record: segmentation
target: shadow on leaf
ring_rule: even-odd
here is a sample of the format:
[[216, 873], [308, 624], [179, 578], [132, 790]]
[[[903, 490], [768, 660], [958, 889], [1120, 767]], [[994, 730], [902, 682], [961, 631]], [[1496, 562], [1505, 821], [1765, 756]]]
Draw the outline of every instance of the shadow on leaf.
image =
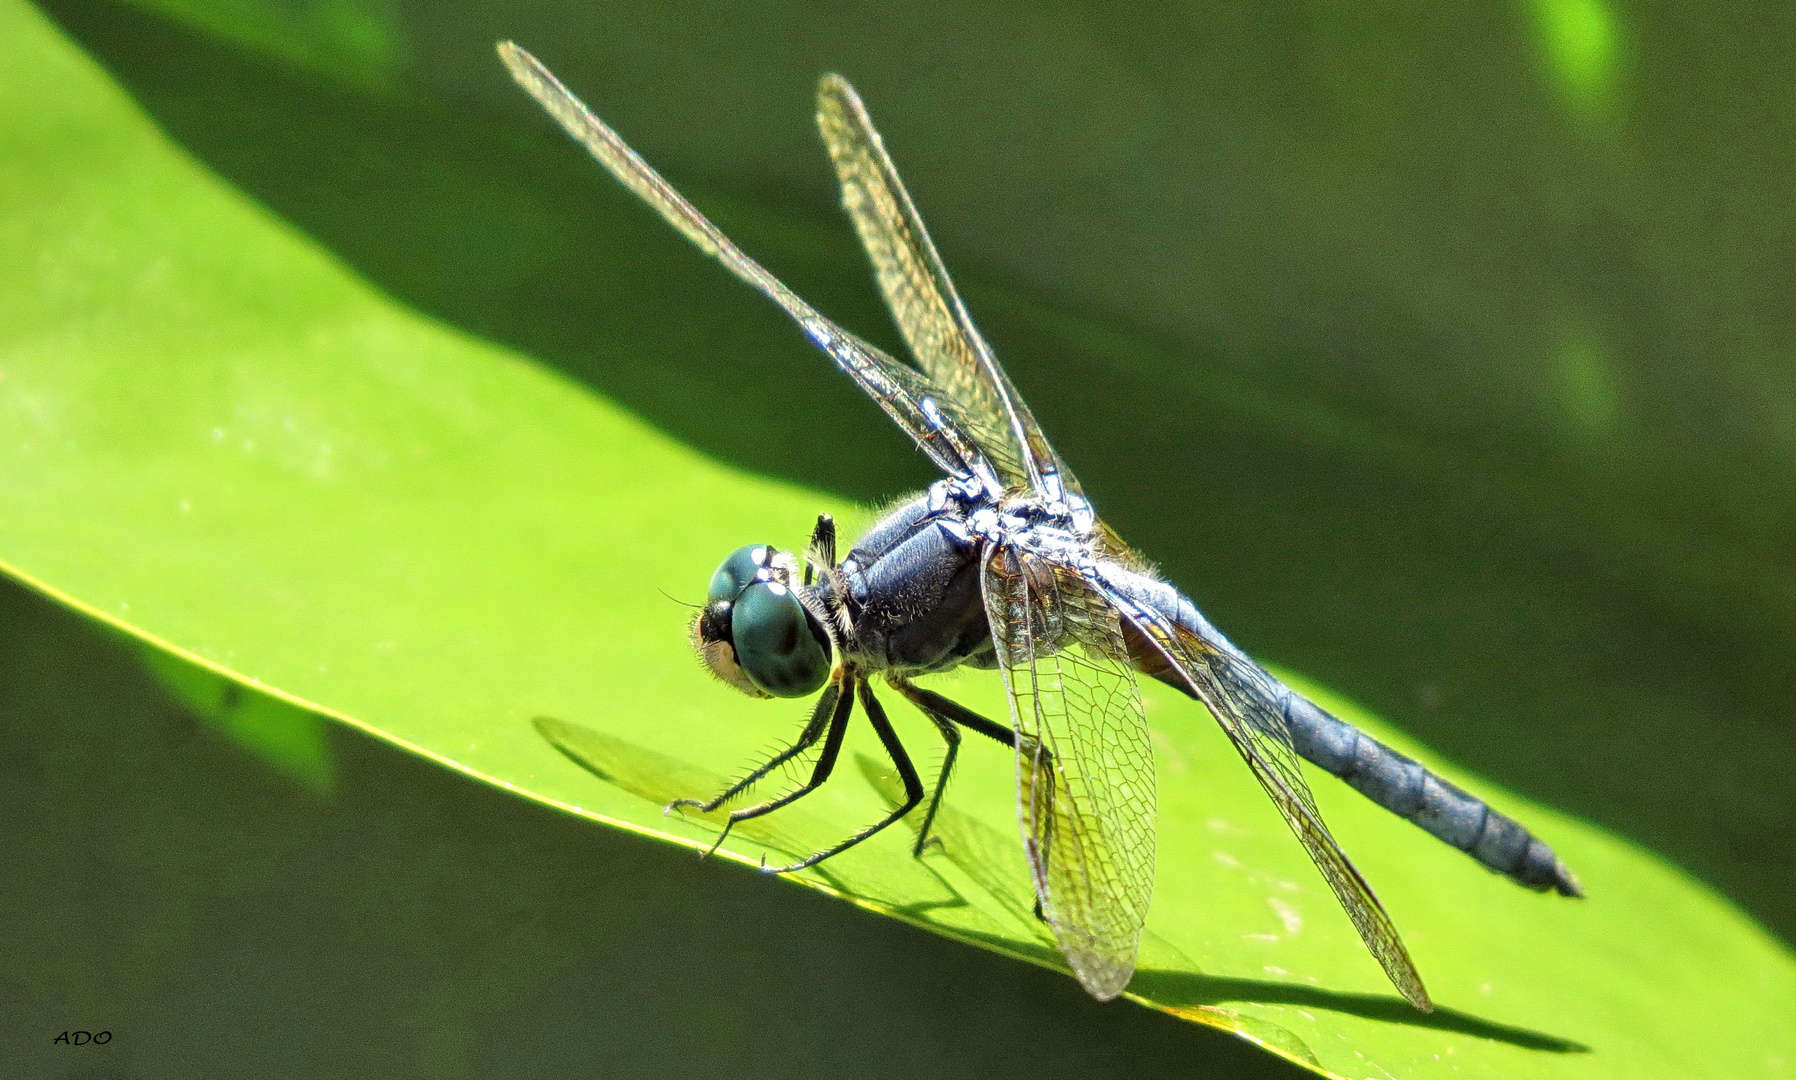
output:
[[[982, 822], [944, 803], [936, 817], [933, 842], [920, 860], [904, 860], [895, 877], [860, 872], [871, 861], [839, 859], [811, 871], [829, 888], [881, 907], [955, 937], [1062, 972], [1067, 968], [1046, 930], [1033, 915], [1031, 887], [1019, 847]], [[1395, 996], [1339, 992], [1281, 982], [1205, 975], [1172, 944], [1148, 930], [1143, 937], [1143, 963], [1128, 993], [1149, 1005], [1193, 1022], [1236, 1030], [1307, 1060], [1315, 1060], [1299, 1036], [1264, 1019], [1243, 1017], [1221, 1006], [1228, 1002], [1292, 1005], [1494, 1040], [1527, 1049], [1559, 1053], [1585, 1053], [1589, 1048], [1570, 1039], [1488, 1020], [1445, 1006], [1423, 1015]], [[553, 718], [537, 718], [535, 727], [557, 750], [597, 778], [659, 805], [696, 792], [721, 790], [728, 782], [704, 769], [592, 729]], [[841, 829], [799, 807], [786, 807], [778, 813], [740, 823], [735, 833], [790, 855], [801, 855], [822, 845]], [[858, 770], [887, 805], [898, 805], [898, 783], [878, 761], [857, 754]], [[1000, 926], [983, 931], [961, 919], [943, 920], [939, 915], [973, 908], [991, 915]], [[949, 898], [917, 898], [916, 882], [927, 878]], [[992, 902], [984, 906], [967, 899], [968, 883]], [[728, 810], [695, 817], [720, 825]], [[948, 864], [965, 882], [952, 881], [937, 861]], [[921, 819], [913, 814], [905, 819], [914, 831]], [[752, 856], [736, 851], [735, 857], [752, 862]]]

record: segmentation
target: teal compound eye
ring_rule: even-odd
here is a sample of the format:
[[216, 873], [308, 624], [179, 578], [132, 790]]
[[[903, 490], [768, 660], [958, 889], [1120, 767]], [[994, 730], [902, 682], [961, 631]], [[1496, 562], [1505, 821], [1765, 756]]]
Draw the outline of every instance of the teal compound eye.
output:
[[724, 601], [733, 602], [743, 589], [755, 581], [760, 570], [767, 566], [775, 551], [770, 545], [759, 544], [744, 546], [731, 553], [719, 566], [712, 577], [707, 593], [707, 606]]
[[813, 630], [802, 604], [790, 589], [776, 582], [755, 582], [742, 591], [733, 605], [731, 634], [738, 663], [757, 687], [775, 697], [802, 697], [819, 690], [828, 676], [831, 658]]
[[797, 567], [796, 559], [769, 544], [750, 544], [735, 550], [718, 566], [708, 586], [706, 604], [692, 621], [692, 643], [711, 672], [738, 690], [755, 697], [799, 697], [815, 691], [826, 680], [830, 667], [829, 648], [812, 626], [808, 615], [789, 586]]

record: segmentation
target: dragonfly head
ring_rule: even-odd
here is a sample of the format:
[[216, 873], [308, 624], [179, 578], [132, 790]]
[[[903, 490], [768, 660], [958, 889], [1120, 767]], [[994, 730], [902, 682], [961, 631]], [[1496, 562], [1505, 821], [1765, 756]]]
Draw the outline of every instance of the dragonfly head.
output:
[[794, 555], [763, 544], [740, 547], [724, 560], [712, 577], [705, 604], [691, 623], [692, 642], [708, 668], [720, 679], [753, 697], [804, 697], [821, 688], [831, 668], [829, 640], [797, 597], [792, 580], [798, 568]]

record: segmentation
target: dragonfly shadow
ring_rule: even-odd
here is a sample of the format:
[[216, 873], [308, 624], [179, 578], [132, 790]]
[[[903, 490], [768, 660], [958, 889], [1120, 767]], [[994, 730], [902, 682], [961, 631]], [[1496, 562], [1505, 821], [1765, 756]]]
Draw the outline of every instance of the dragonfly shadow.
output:
[[[1231, 1014], [1226, 1005], [1244, 1003], [1290, 1005], [1489, 1039], [1528, 1049], [1559, 1053], [1588, 1053], [1589, 1046], [1551, 1034], [1489, 1020], [1453, 1008], [1437, 1006], [1433, 1013], [1422, 1014], [1401, 997], [1333, 991], [1283, 982], [1205, 975], [1172, 944], [1150, 930], [1143, 932], [1143, 965], [1130, 984], [1130, 991], [1150, 1000], [1152, 1005], [1196, 1021], [1240, 1030], [1277, 1026]], [[996, 936], [958, 929], [949, 932], [978, 940], [987, 947], [1063, 971], [1068, 970], [1045, 925], [1035, 918], [1029, 901], [1033, 893], [1018, 846], [981, 821], [944, 803], [932, 829], [940, 842], [935, 851], [993, 899], [1020, 932], [1019, 936]], [[903, 792], [888, 766], [863, 755], [856, 755], [860, 771], [890, 805], [896, 805]], [[1259, 1036], [1276, 1035], [1280, 1044], [1302, 1045], [1294, 1033], [1282, 1029], [1252, 1033]], [[921, 820], [913, 814], [905, 820], [915, 829]]]
[[[591, 728], [548, 717], [538, 717], [532, 722], [538, 733], [564, 756], [595, 777], [662, 808], [679, 798], [708, 796], [729, 786], [725, 778], [676, 758], [644, 748]], [[826, 822], [800, 808], [788, 807], [780, 815], [769, 815], [737, 824], [730, 835], [748, 840], [796, 860], [811, 853], [836, 831]], [[680, 812], [680, 819], [720, 829], [730, 812], [726, 806], [705, 814], [692, 807]], [[851, 883], [838, 877], [828, 864], [812, 868], [811, 873], [839, 891], [855, 892]], [[728, 849], [746, 857], [749, 853]]]
[[[932, 830], [933, 841], [920, 862], [957, 895], [963, 895], [958, 887], [948, 882], [935, 865], [938, 858], [948, 862], [993, 902], [1007, 924], [1021, 933], [1012, 950], [1022, 949], [1053, 966], [1065, 967], [1045, 925], [1034, 917], [1031, 902], [1033, 891], [1017, 840], [1005, 838], [944, 800], [938, 811]], [[889, 764], [859, 753], [855, 755], [858, 770], [889, 808], [896, 808], [904, 800], [904, 790]], [[914, 812], [903, 819], [914, 835], [921, 824], [922, 816]], [[1027, 944], [1033, 941], [1043, 946], [1038, 957]]]
[[[1144, 968], [1136, 972], [1128, 991], [1145, 999], [1148, 1005], [1197, 1022], [1243, 1030], [1269, 1024], [1236, 1015], [1228, 1006], [1246, 1004], [1286, 1005], [1486, 1039], [1525, 1049], [1560, 1054], [1592, 1053], [1588, 1045], [1550, 1033], [1482, 1018], [1466, 1011], [1437, 1005], [1432, 1013], [1421, 1013], [1399, 996], [1346, 992], [1276, 981], [1207, 975], [1196, 971]], [[1065, 962], [1051, 946], [964, 930], [959, 935], [997, 951], [1065, 972]], [[1296, 1035], [1281, 1028], [1289, 1037], [1280, 1041], [1296, 1039]]]
[[1473, 1036], [1527, 1049], [1561, 1054], [1590, 1053], [1590, 1046], [1552, 1034], [1490, 1020], [1456, 1009], [1437, 1005], [1433, 1013], [1421, 1013], [1399, 996], [1353, 993], [1273, 981], [1213, 976], [1186, 971], [1138, 970], [1130, 990], [1152, 998], [1155, 1003], [1176, 1010], [1192, 1007], [1214, 1007], [1246, 1002], [1286, 1005], [1341, 1013], [1384, 1022]]
[[[557, 751], [595, 778], [662, 808], [679, 798], [707, 796], [728, 787], [728, 780], [705, 769], [592, 728], [549, 717], [537, 717], [532, 726]], [[835, 858], [800, 872], [803, 878], [815, 879], [840, 894], [886, 908], [916, 922], [960, 935], [970, 926], [988, 925], [959, 888], [930, 865], [906, 859], [896, 864], [860, 851]], [[744, 849], [737, 841], [747, 841], [792, 863], [840, 840], [842, 825], [797, 804], [782, 807], [778, 812], [738, 823], [723, 850], [752, 861], [762, 853]], [[708, 814], [689, 807], [677, 813], [677, 819], [713, 830], [721, 829], [731, 808], [748, 799], [746, 794]], [[973, 914], [945, 922], [940, 915], [956, 912]]]

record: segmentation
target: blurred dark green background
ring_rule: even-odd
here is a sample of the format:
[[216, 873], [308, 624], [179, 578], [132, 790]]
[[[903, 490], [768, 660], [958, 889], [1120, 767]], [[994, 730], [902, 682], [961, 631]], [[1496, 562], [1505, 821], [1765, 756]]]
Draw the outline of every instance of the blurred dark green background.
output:
[[[895, 348], [810, 124], [815, 76], [838, 69], [858, 84], [985, 333], [1106, 516], [1249, 650], [1353, 696], [1476, 772], [1660, 851], [1733, 898], [1787, 941], [1796, 936], [1796, 731], [1788, 712], [1796, 644], [1796, 209], [1795, 8], [1545, 0], [1450, 8], [1421, 3], [918, 5], [392, 4], [359, 0], [56, 0], [42, 5], [187, 151], [407, 305], [553, 365], [708, 453], [754, 471], [873, 502], [927, 480], [921, 461], [876, 413], [759, 299], [707, 263], [587, 162], [505, 78], [490, 49], [503, 36], [532, 49], [754, 255], [846, 325]], [[253, 1007], [297, 1056], [407, 1039], [390, 1072], [560, 1075], [612, 1044], [618, 1074], [709, 1068], [822, 1071], [1092, 1073], [1098, 1065], [1276, 1069], [1219, 1037], [1131, 1010], [1089, 1008], [1068, 984], [659, 847], [563, 821], [351, 736], [333, 737], [343, 781], [322, 803], [175, 717], [119, 653], [38, 602], [7, 594], [8, 790], [44, 841], [110, 846], [110, 869], [18, 879], [167, 929], [168, 955], [91, 960], [127, 999], [160, 964], [205, 971], [292, 954]], [[239, 910], [209, 913], [247, 936], [201, 949], [182, 935], [196, 905], [223, 903], [132, 873], [131, 839], [101, 830], [112, 800], [145, 801], [146, 825], [245, 875]], [[438, 1070], [415, 1060], [440, 1006], [470, 1011]], [[640, 906], [614, 911], [582, 903], [595, 874], [641, 881]], [[705, 934], [764, 927], [761, 952], [718, 955]], [[299, 955], [321, 926], [341, 925], [348, 959]], [[790, 1041], [746, 1019], [774, 1001]], [[1055, 1017], [1044, 1036], [992, 1003]], [[426, 956], [431, 942], [462, 937], [469, 956]]]

